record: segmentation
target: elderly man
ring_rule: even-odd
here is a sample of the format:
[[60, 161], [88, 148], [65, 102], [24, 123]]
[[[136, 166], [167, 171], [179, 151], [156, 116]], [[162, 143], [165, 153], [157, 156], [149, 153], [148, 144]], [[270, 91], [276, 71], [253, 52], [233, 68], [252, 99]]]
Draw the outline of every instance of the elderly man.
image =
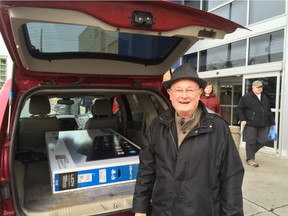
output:
[[243, 166], [229, 129], [227, 123], [217, 114], [208, 112], [203, 103], [199, 100], [202, 92], [206, 85], [205, 81], [199, 78], [195, 70], [188, 64], [184, 64], [174, 71], [170, 80], [165, 81], [163, 84], [169, 94], [172, 106], [163, 114], [154, 120], [147, 132], [145, 138], [144, 145], [141, 150], [139, 168], [133, 201], [133, 210], [136, 216], [143, 216], [147, 215], [158, 216], [221, 216], [228, 215], [243, 216], [243, 211], [242, 191], [241, 189], [244, 172]]
[[269, 127], [276, 124], [272, 113], [268, 99], [264, 93], [263, 95], [263, 83], [259, 80], [257, 80], [252, 83], [252, 90], [243, 96], [239, 101], [237, 105], [237, 114], [242, 125], [245, 126], [243, 132], [246, 143], [246, 158], [247, 164], [253, 167], [259, 167], [259, 164], [255, 160], [255, 155], [259, 149], [263, 147], [268, 141], [268, 137]]

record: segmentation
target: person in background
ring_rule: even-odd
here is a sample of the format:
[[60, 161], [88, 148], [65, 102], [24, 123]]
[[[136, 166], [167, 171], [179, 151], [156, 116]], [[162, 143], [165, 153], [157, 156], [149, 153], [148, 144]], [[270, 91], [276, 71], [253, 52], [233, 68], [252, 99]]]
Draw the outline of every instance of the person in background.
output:
[[259, 164], [255, 160], [255, 155], [259, 149], [261, 149], [268, 141], [268, 134], [270, 126], [275, 125], [274, 117], [272, 112], [270, 106], [267, 96], [263, 92], [263, 82], [257, 80], [252, 83], [252, 90], [243, 96], [242, 96], [237, 105], [237, 114], [239, 119], [241, 123], [244, 128], [243, 133], [244, 139], [246, 143], [246, 158], [247, 164], [253, 167], [259, 167]]
[[169, 95], [172, 106], [153, 121], [144, 136], [144, 142], [139, 155], [140, 161], [134, 193], [132, 210], [136, 216], [144, 216], [148, 215], [155, 216], [216, 216], [225, 215], [244, 216], [243, 209], [242, 184], [244, 173], [244, 168], [227, 123], [217, 113], [209, 112], [200, 99], [203, 90], [206, 86], [206, 81], [198, 77], [197, 73], [190, 64], [186, 63], [177, 68], [172, 74], [171, 79], [162, 82]]
[[202, 94], [200, 99], [204, 104], [207, 108], [221, 115], [221, 111], [220, 102], [217, 96], [215, 95], [212, 83], [208, 82]]

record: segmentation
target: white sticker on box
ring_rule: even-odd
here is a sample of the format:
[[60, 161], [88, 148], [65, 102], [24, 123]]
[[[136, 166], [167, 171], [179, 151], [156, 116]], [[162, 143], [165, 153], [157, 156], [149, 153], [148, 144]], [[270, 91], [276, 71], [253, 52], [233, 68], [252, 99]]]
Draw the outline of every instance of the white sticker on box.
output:
[[55, 155], [55, 158], [57, 162], [59, 170], [60, 169], [66, 169], [68, 167], [69, 163], [69, 161], [67, 157], [65, 156], [67, 155]]
[[82, 174], [78, 175], [78, 183], [92, 182], [92, 173], [87, 173], [89, 174]]
[[100, 169], [99, 172], [99, 183], [105, 183], [107, 180], [106, 173], [106, 169]]
[[116, 171], [117, 170], [113, 169], [111, 171], [111, 180], [115, 180], [116, 179], [116, 175], [115, 177], [116, 173]]

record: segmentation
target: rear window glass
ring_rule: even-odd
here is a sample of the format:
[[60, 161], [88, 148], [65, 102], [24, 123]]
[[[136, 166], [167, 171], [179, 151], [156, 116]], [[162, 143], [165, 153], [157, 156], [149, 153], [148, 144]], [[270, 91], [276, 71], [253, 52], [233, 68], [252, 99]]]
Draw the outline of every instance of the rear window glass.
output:
[[129, 61], [141, 60], [153, 63], [163, 60], [176, 46], [180, 42], [181, 38], [177, 37], [169, 37], [145, 35], [116, 32], [109, 32], [97, 27], [78, 25], [47, 23], [27, 23], [24, 27], [28, 49], [34, 57], [43, 59], [44, 58], [51, 59], [72, 57], [99, 58], [109, 58], [118, 59]]

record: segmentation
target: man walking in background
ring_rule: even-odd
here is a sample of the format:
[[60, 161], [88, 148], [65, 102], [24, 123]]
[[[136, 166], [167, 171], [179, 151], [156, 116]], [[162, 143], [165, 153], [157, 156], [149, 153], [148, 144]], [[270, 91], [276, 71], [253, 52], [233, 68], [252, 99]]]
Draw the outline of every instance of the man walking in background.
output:
[[267, 96], [263, 92], [263, 84], [261, 81], [257, 80], [252, 83], [252, 91], [244, 95], [239, 101], [237, 105], [237, 114], [239, 119], [244, 127], [243, 133], [246, 144], [246, 158], [247, 164], [254, 167], [258, 167], [259, 165], [255, 160], [255, 155], [259, 149], [263, 147], [268, 141], [268, 134], [270, 126], [275, 125], [275, 121], [270, 106]]

